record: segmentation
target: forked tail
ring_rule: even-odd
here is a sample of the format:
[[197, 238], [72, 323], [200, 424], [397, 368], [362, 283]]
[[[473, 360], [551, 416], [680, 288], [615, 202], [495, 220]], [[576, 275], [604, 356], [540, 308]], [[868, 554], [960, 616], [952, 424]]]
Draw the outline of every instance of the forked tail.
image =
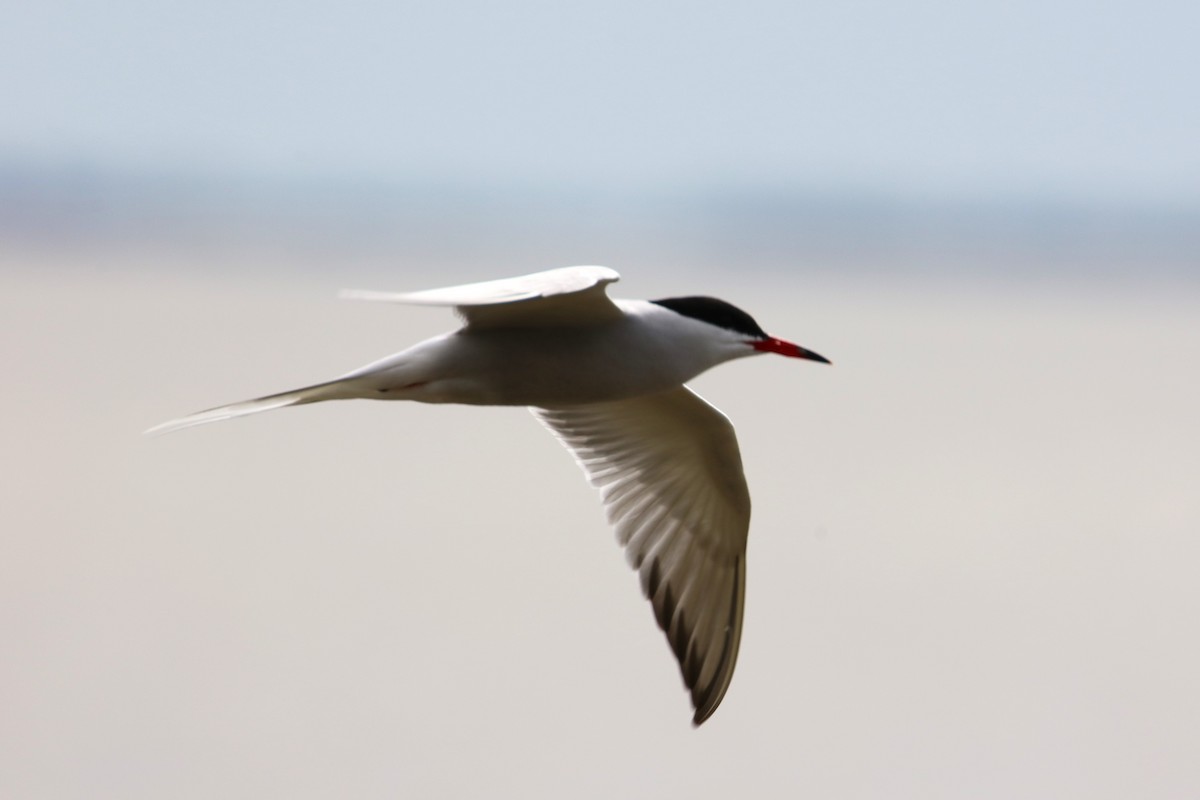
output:
[[341, 379], [290, 391], [222, 406], [194, 413], [153, 427], [144, 432], [148, 435], [163, 434], [198, 425], [231, 419], [274, 409], [334, 399], [342, 399], [358, 396], [346, 380]]

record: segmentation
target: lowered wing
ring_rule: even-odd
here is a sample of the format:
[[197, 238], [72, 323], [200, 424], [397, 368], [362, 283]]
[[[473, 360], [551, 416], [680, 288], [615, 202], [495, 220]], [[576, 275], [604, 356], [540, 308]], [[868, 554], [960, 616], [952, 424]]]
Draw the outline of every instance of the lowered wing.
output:
[[594, 485], [600, 489], [609, 521], [614, 524], [631, 566], [638, 570], [643, 590], [676, 656], [695, 708], [694, 724], [700, 724], [715, 711], [731, 682], [741, 635], [745, 578], [745, 553], [750, 517], [750, 501], [734, 431], [724, 415], [684, 386], [664, 393], [627, 400], [556, 409], [535, 409], [535, 413], [573, 453]]

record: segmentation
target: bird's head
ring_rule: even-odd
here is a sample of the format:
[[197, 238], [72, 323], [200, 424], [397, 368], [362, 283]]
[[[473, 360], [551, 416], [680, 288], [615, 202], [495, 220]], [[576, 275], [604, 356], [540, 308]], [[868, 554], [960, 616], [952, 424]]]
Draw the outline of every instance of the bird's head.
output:
[[812, 351], [790, 342], [768, 335], [748, 313], [725, 301], [710, 297], [692, 296], [651, 301], [676, 313], [720, 330], [722, 338], [731, 345], [726, 357], [734, 358], [765, 353], [773, 353], [789, 357], [811, 360], [822, 363], [832, 363], [827, 359]]

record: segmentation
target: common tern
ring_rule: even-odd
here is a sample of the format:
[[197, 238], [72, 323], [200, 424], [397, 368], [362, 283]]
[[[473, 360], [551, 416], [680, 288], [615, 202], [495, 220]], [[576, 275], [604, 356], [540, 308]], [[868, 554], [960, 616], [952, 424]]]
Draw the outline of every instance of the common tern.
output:
[[609, 299], [605, 288], [620, 279], [616, 270], [580, 265], [512, 278], [412, 293], [343, 292], [348, 298], [453, 307], [466, 322], [460, 329], [428, 340], [331, 381], [200, 412], [154, 427], [146, 433], [161, 433], [279, 408], [337, 399], [371, 399], [527, 407], [570, 450], [602, 497], [606, 512], [677, 659], [694, 708], [693, 725], [702, 723], [717, 709], [732, 679], [742, 628], [750, 500], [733, 425], [720, 412], [683, 384], [720, 363], [767, 353], [828, 363], [827, 359], [800, 346], [768, 335], [749, 314], [720, 299], [691, 296], [650, 301]]

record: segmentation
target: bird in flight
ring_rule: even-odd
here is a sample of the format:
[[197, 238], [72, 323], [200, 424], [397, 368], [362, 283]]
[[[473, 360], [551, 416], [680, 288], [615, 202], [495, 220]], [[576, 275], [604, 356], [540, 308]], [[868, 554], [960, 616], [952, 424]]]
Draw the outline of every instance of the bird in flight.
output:
[[368, 399], [530, 407], [535, 416], [570, 450], [602, 497], [607, 514], [676, 657], [694, 707], [693, 725], [702, 724], [717, 708], [730, 685], [741, 638], [750, 501], [733, 426], [725, 416], [684, 384], [719, 363], [766, 353], [829, 363], [822, 355], [766, 334], [749, 314], [720, 299], [692, 296], [647, 301], [610, 299], [605, 288], [620, 276], [605, 266], [577, 266], [492, 281], [412, 293], [344, 292], [355, 299], [454, 307], [465, 323], [459, 330], [432, 338], [328, 382], [194, 413], [146, 431], [161, 433], [279, 408], [337, 399]]

